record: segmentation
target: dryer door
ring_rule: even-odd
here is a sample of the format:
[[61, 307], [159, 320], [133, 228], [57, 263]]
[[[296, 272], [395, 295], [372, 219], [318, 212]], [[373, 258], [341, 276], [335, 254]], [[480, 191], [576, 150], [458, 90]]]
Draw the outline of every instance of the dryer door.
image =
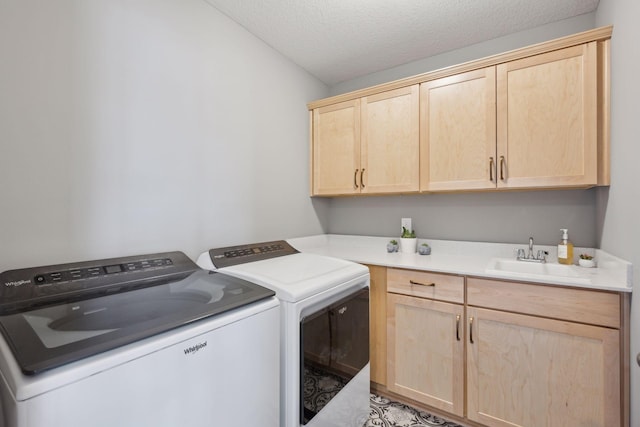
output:
[[304, 426], [329, 403], [369, 362], [369, 287], [357, 291], [345, 298], [303, 318], [300, 323], [301, 347], [300, 421]]

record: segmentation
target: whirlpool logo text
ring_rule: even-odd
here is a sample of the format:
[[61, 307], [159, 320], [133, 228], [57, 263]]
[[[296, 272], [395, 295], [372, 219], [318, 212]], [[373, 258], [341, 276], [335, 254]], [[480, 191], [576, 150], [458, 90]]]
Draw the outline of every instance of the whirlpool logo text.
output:
[[6, 287], [16, 287], [31, 283], [31, 280], [21, 280], [17, 281], [5, 282], [4, 285]]
[[196, 345], [186, 348], [183, 350], [185, 355], [189, 355], [195, 353], [204, 348], [207, 346], [207, 341], [196, 344]]

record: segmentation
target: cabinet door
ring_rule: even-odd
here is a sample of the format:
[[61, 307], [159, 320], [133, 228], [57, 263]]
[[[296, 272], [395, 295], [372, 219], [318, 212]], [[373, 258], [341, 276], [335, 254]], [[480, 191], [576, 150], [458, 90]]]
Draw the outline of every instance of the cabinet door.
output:
[[450, 413], [462, 416], [464, 404], [464, 337], [463, 306], [459, 305], [389, 293], [387, 300], [387, 388], [391, 391]]
[[511, 188], [570, 186], [583, 187], [597, 184], [597, 49], [596, 42], [585, 44], [498, 65], [497, 70], [497, 125], [498, 187]]
[[359, 193], [360, 189], [358, 184], [360, 163], [360, 100], [353, 100], [319, 108], [313, 110], [313, 144], [312, 157], [313, 172], [312, 176], [313, 184], [312, 195], [338, 195]]
[[362, 113], [362, 122], [361, 167], [363, 172], [361, 193], [384, 193], [415, 192], [419, 191], [419, 89], [417, 85], [407, 87], [393, 90], [362, 98], [361, 103]]
[[467, 392], [468, 418], [487, 426], [512, 427], [576, 426], [607, 427], [620, 426], [620, 372], [619, 331], [614, 329], [469, 307], [467, 313], [469, 323], [467, 349]]
[[440, 79], [422, 84], [420, 97], [421, 135], [421, 178], [420, 191], [449, 191], [473, 189], [495, 189], [496, 185], [496, 117], [495, 66]]

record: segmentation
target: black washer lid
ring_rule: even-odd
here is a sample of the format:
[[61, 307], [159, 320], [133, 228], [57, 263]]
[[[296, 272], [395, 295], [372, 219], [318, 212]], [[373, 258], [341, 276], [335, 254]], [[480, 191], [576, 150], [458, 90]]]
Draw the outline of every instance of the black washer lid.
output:
[[166, 253], [8, 271], [0, 275], [3, 296], [2, 305], [4, 311], [0, 315], [0, 330], [24, 374], [31, 375], [91, 356], [268, 298], [276, 294], [272, 291], [251, 282], [224, 274], [200, 269], [181, 252]]

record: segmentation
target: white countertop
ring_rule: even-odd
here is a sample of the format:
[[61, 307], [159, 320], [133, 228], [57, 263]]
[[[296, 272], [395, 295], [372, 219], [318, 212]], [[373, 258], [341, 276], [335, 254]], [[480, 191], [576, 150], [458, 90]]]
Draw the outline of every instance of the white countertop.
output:
[[[376, 237], [326, 234], [286, 240], [299, 251], [345, 259], [365, 264], [430, 271], [471, 276], [503, 279], [551, 284], [623, 292], [632, 292], [632, 264], [598, 249], [588, 248], [574, 248], [575, 259], [582, 253], [587, 253], [593, 256], [597, 264], [597, 268], [585, 268], [574, 265], [569, 267], [571, 276], [563, 277], [507, 271], [500, 271], [490, 268], [495, 259], [515, 260], [515, 251], [519, 248], [526, 248], [527, 244], [518, 245], [512, 244], [418, 239], [418, 244], [427, 243], [431, 246], [431, 255], [420, 255], [416, 253], [388, 253], [385, 245], [394, 237]], [[557, 248], [553, 246], [534, 245], [534, 252], [540, 249], [549, 251], [548, 264], [557, 264]]]

